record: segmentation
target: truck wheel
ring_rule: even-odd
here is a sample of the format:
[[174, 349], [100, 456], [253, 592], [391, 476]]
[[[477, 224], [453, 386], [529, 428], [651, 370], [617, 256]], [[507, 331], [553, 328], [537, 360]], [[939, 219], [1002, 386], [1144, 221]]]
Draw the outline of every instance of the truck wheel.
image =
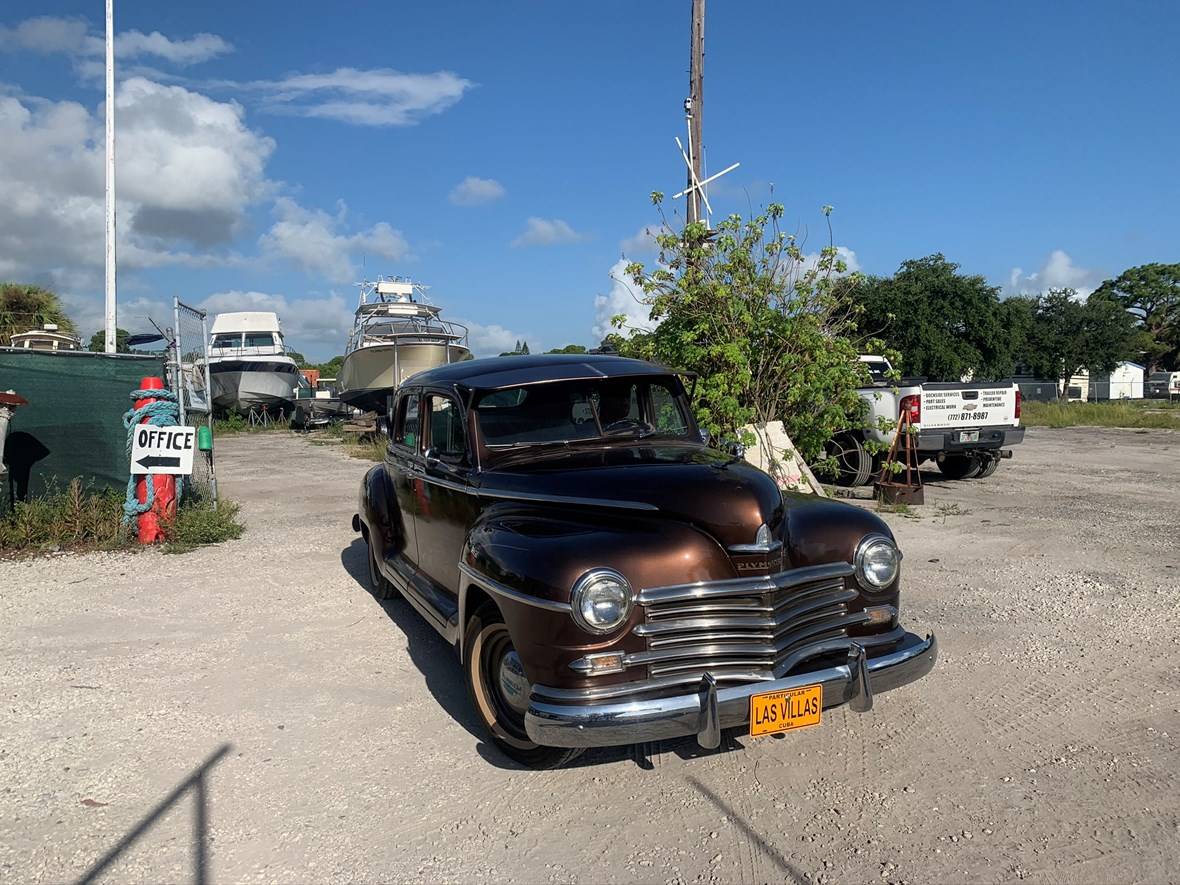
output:
[[985, 478], [994, 474], [1000, 465], [1001, 461], [998, 455], [987, 458], [979, 473], [977, 478]]
[[851, 435], [841, 435], [829, 441], [825, 447], [825, 452], [828, 458], [835, 458], [838, 470], [835, 479], [836, 484], [842, 486], [861, 486], [866, 484], [872, 476], [873, 466], [873, 458], [869, 455], [860, 439]]
[[948, 479], [957, 480], [973, 478], [979, 474], [982, 466], [980, 460], [971, 455], [949, 454], [944, 454], [938, 456], [937, 463], [941, 474]]
[[376, 553], [366, 534], [366, 541], [368, 553], [369, 581], [371, 591], [376, 599], [383, 601], [399, 598], [400, 594], [392, 583], [379, 569], [376, 558]]
[[527, 710], [531, 689], [513, 645], [508, 629], [495, 605], [489, 602], [479, 607], [469, 621], [464, 633], [463, 657], [465, 678], [471, 703], [492, 741], [505, 755], [533, 769], [549, 769], [561, 767], [581, 754], [581, 749], [549, 747], [536, 744], [529, 739], [524, 724], [524, 715]]

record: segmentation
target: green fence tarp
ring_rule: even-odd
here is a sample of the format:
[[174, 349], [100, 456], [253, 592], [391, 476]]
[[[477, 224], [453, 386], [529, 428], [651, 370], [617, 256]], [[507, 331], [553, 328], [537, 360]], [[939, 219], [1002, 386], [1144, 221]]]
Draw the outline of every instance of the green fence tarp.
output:
[[96, 488], [126, 489], [130, 465], [125, 452], [126, 434], [121, 417], [132, 404], [129, 395], [145, 376], [163, 377], [164, 364], [161, 357], [77, 352], [50, 352], [0, 347], [0, 390], [12, 389], [30, 403], [14, 409], [2, 455], [9, 470], [0, 499], [17, 500], [40, 496], [51, 490], [62, 490], [75, 476]]

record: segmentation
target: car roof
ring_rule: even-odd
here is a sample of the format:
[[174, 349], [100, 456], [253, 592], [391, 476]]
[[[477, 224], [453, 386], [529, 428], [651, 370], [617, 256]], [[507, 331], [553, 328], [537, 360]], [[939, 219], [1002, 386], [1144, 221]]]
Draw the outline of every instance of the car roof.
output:
[[455, 384], [478, 390], [492, 390], [529, 384], [556, 381], [583, 380], [630, 376], [664, 376], [676, 374], [671, 370], [654, 363], [607, 354], [546, 354], [542, 355], [518, 355], [470, 360], [437, 367], [417, 374], [405, 380], [404, 385]]

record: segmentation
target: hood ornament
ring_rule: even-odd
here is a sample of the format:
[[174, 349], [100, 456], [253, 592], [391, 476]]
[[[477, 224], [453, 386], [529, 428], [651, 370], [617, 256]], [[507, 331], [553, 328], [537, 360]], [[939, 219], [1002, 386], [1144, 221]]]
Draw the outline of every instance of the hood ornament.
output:
[[727, 549], [730, 554], [767, 554], [777, 550], [782, 546], [782, 541], [778, 539], [772, 539], [768, 524], [764, 523], [759, 526], [753, 544], [741, 544], [731, 545]]

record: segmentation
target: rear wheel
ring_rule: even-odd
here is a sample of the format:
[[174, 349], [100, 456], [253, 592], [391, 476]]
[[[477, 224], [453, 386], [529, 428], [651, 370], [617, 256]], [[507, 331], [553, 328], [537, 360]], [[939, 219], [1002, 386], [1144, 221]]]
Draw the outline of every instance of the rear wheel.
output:
[[835, 477], [836, 484], [843, 486], [863, 486], [869, 481], [873, 470], [873, 458], [865, 449], [862, 441], [855, 436], [846, 434], [835, 437], [825, 445], [825, 453], [828, 458], [835, 460], [838, 472]]
[[507, 756], [531, 768], [548, 769], [560, 767], [582, 754], [580, 749], [547, 747], [531, 742], [523, 725], [531, 688], [500, 612], [493, 603], [484, 603], [469, 620], [464, 635], [464, 671], [471, 702], [493, 742]]
[[948, 479], [955, 480], [968, 479], [976, 477], [982, 468], [981, 460], [972, 455], [952, 454], [943, 454], [938, 457], [937, 462], [941, 474]]
[[371, 591], [376, 599], [383, 601], [398, 598], [400, 594], [389, 579], [381, 572], [377, 562], [377, 555], [373, 545], [366, 536], [368, 551], [369, 581]]
[[978, 478], [985, 478], [994, 474], [1000, 465], [1001, 459], [996, 455], [987, 458], [978, 475]]

